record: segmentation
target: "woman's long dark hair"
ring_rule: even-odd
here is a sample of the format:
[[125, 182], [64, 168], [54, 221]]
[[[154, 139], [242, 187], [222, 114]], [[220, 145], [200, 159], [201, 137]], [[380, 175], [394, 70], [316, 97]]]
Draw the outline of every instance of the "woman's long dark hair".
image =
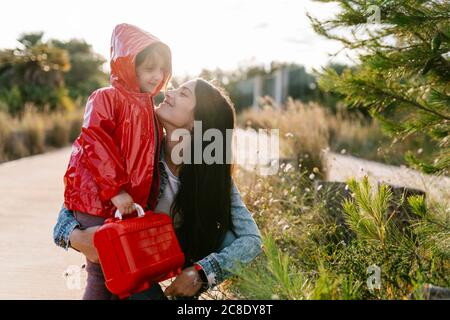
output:
[[[199, 129], [194, 127], [191, 133], [191, 161], [182, 165], [179, 176], [180, 186], [172, 207], [174, 214], [181, 214], [182, 225], [176, 230], [179, 242], [186, 258], [186, 267], [217, 250], [231, 224], [231, 161], [227, 161], [227, 155], [226, 150], [231, 150], [231, 139], [227, 139], [227, 129], [233, 129], [235, 124], [235, 113], [233, 105], [227, 95], [222, 91], [203, 79], [197, 79], [195, 92], [196, 98], [196, 105], [194, 109], [194, 120], [202, 122], [201, 137], [205, 131], [211, 128], [218, 129], [222, 134], [223, 159], [222, 163], [205, 164], [203, 157], [201, 165], [194, 163], [194, 130]], [[205, 147], [212, 142], [202, 142], [202, 155]]]

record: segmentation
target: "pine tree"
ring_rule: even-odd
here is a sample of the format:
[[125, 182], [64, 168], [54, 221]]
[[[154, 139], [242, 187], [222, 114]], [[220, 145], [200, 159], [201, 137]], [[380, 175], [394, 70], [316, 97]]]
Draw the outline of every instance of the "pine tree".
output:
[[409, 136], [423, 135], [437, 142], [438, 150], [427, 159], [418, 159], [410, 152], [406, 153], [405, 158], [411, 165], [427, 173], [448, 175], [450, 162], [450, 0], [434, 0], [430, 1], [418, 0], [315, 0], [322, 2], [337, 2], [341, 8], [340, 12], [329, 20], [320, 20], [308, 15], [316, 32], [321, 35], [338, 41], [343, 44], [345, 50], [356, 56], [356, 67], [345, 71], [339, 75], [331, 68], [322, 70], [319, 84], [323, 89], [341, 94], [348, 106], [367, 109], [373, 117], [379, 120], [386, 131], [398, 139], [404, 139]]

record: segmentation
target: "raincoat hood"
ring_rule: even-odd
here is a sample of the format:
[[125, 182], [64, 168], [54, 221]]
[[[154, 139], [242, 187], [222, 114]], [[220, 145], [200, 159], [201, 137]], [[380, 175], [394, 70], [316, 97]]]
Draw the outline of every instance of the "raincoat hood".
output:
[[[161, 43], [167, 47], [170, 54], [170, 49], [156, 37], [149, 33], [133, 25], [127, 24], [119, 24], [114, 28], [111, 40], [111, 46], [110, 50], [111, 58], [110, 64], [111, 70], [111, 84], [115, 87], [125, 87], [126, 90], [138, 93], [140, 92], [140, 88], [136, 74], [135, 65], [136, 56], [147, 47], [156, 43]], [[168, 74], [156, 92], [159, 92], [167, 81], [170, 75]]]

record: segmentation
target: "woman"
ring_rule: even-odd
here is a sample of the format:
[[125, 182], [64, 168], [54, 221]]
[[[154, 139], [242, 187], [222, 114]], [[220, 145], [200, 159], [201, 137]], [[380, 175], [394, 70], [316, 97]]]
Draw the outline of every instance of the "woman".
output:
[[[239, 193], [231, 178], [232, 168], [226, 150], [231, 150], [231, 139], [227, 139], [227, 130], [234, 129], [235, 115], [232, 103], [221, 91], [203, 79], [197, 79], [187, 82], [178, 89], [167, 92], [165, 100], [156, 109], [157, 117], [167, 132], [160, 157], [161, 188], [155, 211], [166, 212], [172, 216], [177, 236], [186, 259], [183, 271], [165, 291], [165, 295], [179, 297], [192, 297], [218, 284], [231, 275], [237, 263], [248, 263], [261, 252], [261, 237], [255, 222], [243, 203]], [[54, 239], [57, 244], [67, 249], [69, 245], [85, 254], [87, 258], [88, 281], [84, 299], [109, 299], [112, 295], [107, 291], [92, 241], [93, 234], [98, 227], [91, 226], [100, 225], [102, 221], [89, 222], [84, 224], [76, 221], [71, 211], [63, 207], [54, 230]], [[194, 137], [203, 137], [205, 132], [210, 129], [218, 130], [224, 138], [214, 142], [223, 151], [220, 155], [214, 154], [215, 162], [204, 161], [203, 156], [208, 149], [209, 142], [201, 141], [199, 150]], [[154, 285], [149, 291], [133, 298], [164, 298], [158, 285]], [[185, 147], [182, 155], [184, 162], [177, 165], [175, 150], [179, 150], [180, 143]], [[172, 140], [174, 133], [179, 133], [181, 128], [189, 133], [190, 139], [179, 138]], [[201, 126], [195, 126], [195, 121], [200, 121]]]

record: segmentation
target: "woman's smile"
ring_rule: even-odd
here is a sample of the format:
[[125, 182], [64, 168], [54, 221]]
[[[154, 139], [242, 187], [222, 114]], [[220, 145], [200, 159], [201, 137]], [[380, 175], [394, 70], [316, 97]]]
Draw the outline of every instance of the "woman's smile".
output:
[[170, 103], [166, 97], [161, 104], [160, 106], [162, 106], [166, 105], [170, 107], [173, 107], [173, 104]]

